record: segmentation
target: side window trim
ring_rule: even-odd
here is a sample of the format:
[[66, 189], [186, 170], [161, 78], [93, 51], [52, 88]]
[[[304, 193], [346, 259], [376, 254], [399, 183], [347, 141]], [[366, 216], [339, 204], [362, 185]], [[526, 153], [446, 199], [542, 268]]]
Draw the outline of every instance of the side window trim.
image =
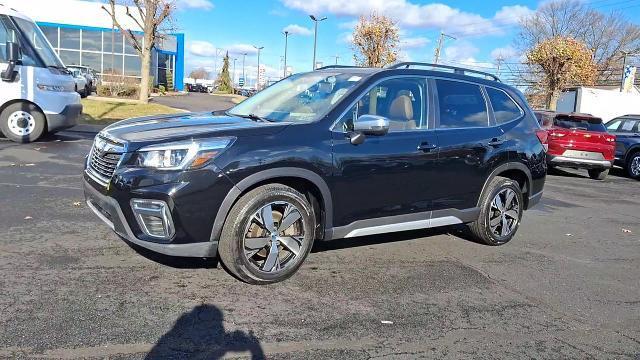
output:
[[423, 99], [423, 114], [426, 119], [426, 127], [408, 130], [394, 131], [394, 133], [410, 132], [436, 130], [430, 127], [431, 124], [429, 120], [430, 115], [433, 111], [432, 107], [430, 112], [428, 107], [425, 111], [424, 107], [427, 103], [428, 99], [431, 95], [432, 90], [429, 84], [429, 77], [422, 75], [395, 75], [378, 79], [368, 86], [360, 93], [354, 99], [336, 119], [328, 129], [332, 132], [346, 133], [343, 129], [337, 129], [337, 125], [341, 122], [345, 115], [354, 108], [353, 107], [358, 104], [360, 99], [368, 93], [375, 87], [385, 81], [406, 78], [410, 78], [423, 79], [425, 82], [425, 99]]
[[[434, 130], [450, 130], [473, 129], [484, 129], [494, 127], [498, 125], [492, 125], [491, 120], [492, 109], [489, 108], [489, 104], [483, 85], [471, 81], [435, 76], [430, 76], [429, 78], [432, 83], [433, 91], [435, 97], [434, 100], [436, 106], [433, 110], [435, 114], [435, 119]], [[480, 91], [485, 101], [485, 106], [487, 110], [487, 126], [459, 127], [453, 127], [441, 128], [439, 127], [440, 123], [439, 95], [437, 88], [436, 80], [441, 80], [465, 83], [469, 84], [474, 85], [480, 88]]]
[[508, 124], [515, 121], [522, 119], [526, 114], [520, 105], [510, 94], [503, 90], [499, 88], [492, 86], [487, 85], [483, 85], [484, 91], [486, 94], [486, 88], [490, 88], [494, 90], [502, 92], [504, 94], [516, 105], [520, 112], [519, 116], [513, 119], [503, 123], [499, 124], [495, 118], [495, 114], [493, 109], [493, 105], [490, 100], [487, 93], [487, 98], [489, 103], [491, 107], [491, 112], [493, 120], [493, 126], [498, 126]]

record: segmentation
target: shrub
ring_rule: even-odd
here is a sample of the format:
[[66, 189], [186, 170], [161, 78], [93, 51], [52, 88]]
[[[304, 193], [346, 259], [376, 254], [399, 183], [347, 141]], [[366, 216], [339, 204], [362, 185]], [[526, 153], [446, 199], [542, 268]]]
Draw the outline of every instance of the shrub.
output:
[[96, 91], [99, 96], [109, 97], [128, 98], [138, 98], [139, 90], [139, 80], [130, 78], [122, 77], [117, 78], [113, 77], [114, 78], [104, 79], [103, 80], [102, 84], [98, 85]]
[[160, 94], [164, 94], [166, 93], [166, 89], [165, 86], [160, 84], [159, 86], [158, 84], [158, 91]]

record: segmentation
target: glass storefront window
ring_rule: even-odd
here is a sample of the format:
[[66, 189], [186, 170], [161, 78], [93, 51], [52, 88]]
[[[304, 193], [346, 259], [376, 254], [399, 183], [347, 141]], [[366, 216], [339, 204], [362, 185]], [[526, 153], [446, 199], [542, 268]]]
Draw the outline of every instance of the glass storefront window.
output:
[[123, 38], [122, 34], [118, 31], [103, 31], [103, 52], [108, 53], [114, 52], [115, 53], [123, 53]]
[[82, 50], [97, 51], [101, 51], [102, 45], [102, 32], [93, 30], [82, 30]]
[[[109, 74], [122, 75], [123, 57], [122, 55], [113, 55], [109, 53], [103, 53], [103, 74]], [[115, 66], [113, 65], [115, 62]]]
[[76, 29], [60, 28], [60, 48], [76, 50], [80, 50], [80, 30]]
[[101, 55], [100, 53], [96, 53], [84, 52], [83, 50], [81, 58], [82, 64], [83, 66], [87, 66], [98, 72], [101, 72]]
[[41, 29], [44, 34], [48, 40], [51, 44], [53, 48], [58, 48], [58, 28], [56, 27], [44, 26], [40, 26]]
[[125, 56], [124, 64], [125, 74], [127, 76], [141, 76], [141, 61], [140, 57], [136, 56]]
[[[125, 40], [125, 53], [127, 54], [134, 55], [138, 55], [137, 51], [135, 49], [131, 44], [128, 38], [126, 39]], [[138, 35], [133, 35], [136, 37], [140, 44], [142, 44], [143, 40], [142, 41], [142, 36]]]
[[64, 64], [65, 65], [80, 65], [80, 52], [76, 51], [60, 50], [59, 55], [60, 58]]

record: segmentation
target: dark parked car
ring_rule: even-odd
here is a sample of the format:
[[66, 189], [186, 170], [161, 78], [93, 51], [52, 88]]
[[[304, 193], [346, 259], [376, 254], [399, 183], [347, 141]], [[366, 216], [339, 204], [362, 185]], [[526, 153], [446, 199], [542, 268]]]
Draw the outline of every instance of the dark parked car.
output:
[[606, 125], [608, 131], [616, 135], [615, 164], [620, 166], [626, 169], [630, 177], [640, 180], [640, 115], [627, 115], [609, 121]]
[[467, 223], [474, 235], [488, 245], [503, 245], [512, 239], [519, 226], [523, 212], [541, 199], [546, 172], [545, 152], [541, 140], [545, 135], [521, 93], [489, 74], [463, 69], [446, 67], [415, 63], [404, 63], [385, 69], [346, 67], [330, 67], [288, 77], [221, 114], [199, 113], [158, 116], [126, 120], [109, 126], [97, 135], [87, 160], [84, 176], [84, 190], [89, 207], [123, 239], [156, 252], [176, 256], [219, 257], [227, 270], [243, 281], [256, 284], [272, 283], [288, 278], [300, 267], [316, 240], [328, 240]]
[[187, 89], [190, 92], [208, 93], [207, 87], [201, 84], [188, 84]]
[[548, 132], [547, 144], [547, 162], [549, 167], [564, 167], [587, 170], [590, 177], [599, 180], [604, 180], [613, 164], [615, 148], [615, 136], [608, 133], [601, 119], [588, 114], [572, 113], [558, 113], [550, 111], [534, 111], [543, 129]]

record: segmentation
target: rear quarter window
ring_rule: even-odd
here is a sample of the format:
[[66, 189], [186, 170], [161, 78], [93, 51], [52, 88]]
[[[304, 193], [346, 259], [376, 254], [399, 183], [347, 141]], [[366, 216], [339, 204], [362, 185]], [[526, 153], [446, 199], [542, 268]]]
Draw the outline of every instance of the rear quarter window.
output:
[[503, 124], [517, 119], [523, 115], [521, 108], [515, 103], [511, 97], [507, 95], [504, 91], [492, 88], [486, 87], [487, 94], [491, 103], [493, 110], [495, 119], [497, 124]]

